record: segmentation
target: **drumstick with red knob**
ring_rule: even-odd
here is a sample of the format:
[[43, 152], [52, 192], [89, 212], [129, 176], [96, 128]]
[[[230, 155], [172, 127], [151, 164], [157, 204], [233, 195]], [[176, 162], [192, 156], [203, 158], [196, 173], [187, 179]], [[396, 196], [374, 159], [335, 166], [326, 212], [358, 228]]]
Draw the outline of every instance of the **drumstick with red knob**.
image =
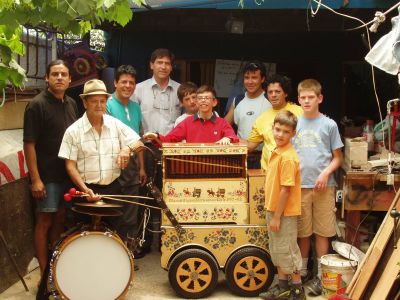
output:
[[[115, 198], [112, 196], [128, 197], [135, 198], [139, 198], [150, 199], [154, 200], [153, 198], [141, 196], [120, 195], [97, 195], [102, 198], [115, 201], [128, 203], [131, 204], [135, 204], [147, 207], [161, 210], [161, 208], [159, 207], [152, 206], [141, 203], [128, 201], [126, 200]], [[89, 194], [79, 191], [78, 192], [75, 188], [71, 188], [68, 193], [64, 194], [64, 200], [67, 202], [71, 201], [73, 197], [85, 197], [89, 196]]]
[[65, 193], [64, 195], [64, 199], [66, 202], [70, 202], [72, 200], [72, 196], [68, 193]]
[[[74, 188], [70, 188], [68, 194], [64, 194], [64, 200], [68, 202], [72, 200], [72, 197], [85, 197], [90, 195], [86, 193], [79, 191]], [[116, 197], [133, 198], [137, 198], [153, 200], [153, 198], [144, 196], [126, 195], [110, 195], [106, 194], [100, 195], [99, 193], [99, 196], [104, 197]], [[68, 197], [65, 195], [70, 195], [71, 199]], [[67, 200], [68, 199], [70, 200]]]
[[70, 188], [69, 190], [69, 194], [73, 197], [79, 197], [88, 195], [88, 194], [77, 190], [74, 188]]
[[68, 192], [64, 194], [64, 199], [66, 202], [70, 202], [71, 201], [73, 197], [78, 197], [87, 196], [89, 195], [82, 192], [78, 191], [74, 188], [70, 188]]

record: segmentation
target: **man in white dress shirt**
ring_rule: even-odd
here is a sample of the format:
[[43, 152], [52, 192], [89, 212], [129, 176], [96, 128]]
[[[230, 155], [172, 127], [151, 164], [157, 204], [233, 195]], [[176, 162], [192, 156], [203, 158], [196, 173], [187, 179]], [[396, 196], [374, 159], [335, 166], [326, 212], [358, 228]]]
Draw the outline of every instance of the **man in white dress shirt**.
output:
[[138, 134], [132, 129], [117, 119], [106, 114], [106, 103], [109, 95], [104, 84], [101, 80], [94, 79], [85, 83], [83, 94], [80, 95], [83, 101], [86, 111], [83, 116], [70, 126], [66, 131], [63, 138], [58, 156], [65, 159], [66, 170], [71, 179], [78, 189], [88, 194], [88, 201], [97, 201], [102, 197], [97, 194], [119, 194], [120, 190], [120, 185], [117, 179], [120, 176], [121, 170], [127, 166], [131, 153], [139, 151], [143, 145]]

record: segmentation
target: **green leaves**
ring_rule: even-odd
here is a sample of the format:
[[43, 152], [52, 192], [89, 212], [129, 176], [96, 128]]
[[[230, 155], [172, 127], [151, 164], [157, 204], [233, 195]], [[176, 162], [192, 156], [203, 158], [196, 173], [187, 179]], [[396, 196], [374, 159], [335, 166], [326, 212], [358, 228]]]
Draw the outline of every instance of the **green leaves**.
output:
[[139, 7], [143, 4], [147, 5], [146, 1], [144, 0], [132, 0], [134, 4], [135, 4]]
[[20, 41], [20, 37], [22, 32], [21, 27], [19, 27], [12, 33], [10, 33], [8, 28], [4, 25], [0, 25], [0, 89], [5, 88], [7, 81], [14, 85], [19, 86], [21, 85], [25, 77], [25, 73], [23, 69], [18, 65], [14, 58], [17, 54], [24, 55], [25, 51], [24, 44]]
[[70, 17], [75, 18], [82, 16], [83, 17], [87, 15], [90, 15], [95, 12], [98, 0], [84, 0], [86, 1], [78, 0], [62, 0], [64, 1], [60, 1], [60, 6], [65, 7], [66, 5], [67, 9], [66, 12]]
[[5, 63], [0, 62], [0, 89], [1, 91], [5, 87], [8, 82], [15, 86], [21, 86], [25, 78], [25, 70], [19, 66], [15, 60], [11, 60], [9, 65], [3, 64]]
[[17, 28], [14, 33], [10, 35], [6, 26], [4, 25], [0, 25], [0, 59], [3, 63], [8, 64], [11, 60], [13, 54], [24, 55], [25, 49], [24, 50], [24, 45], [20, 40], [21, 31], [21, 27]]
[[0, 54], [1, 62], [2, 62], [8, 66], [11, 60], [12, 53], [10, 48], [4, 45], [0, 45]]
[[25, 76], [24, 71], [15, 61], [17, 54], [23, 55], [25, 50], [23, 43], [20, 42], [22, 32], [20, 27], [27, 24], [33, 26], [41, 25], [47, 28], [52, 28], [60, 32], [71, 33], [82, 35], [86, 33], [97, 25], [106, 20], [119, 25], [124, 26], [132, 19], [132, 11], [130, 7], [130, 1], [139, 6], [146, 3], [145, 0], [42, 0], [0, 0], [0, 89], [5, 87], [6, 83], [10, 83], [17, 86], [21, 85]]
[[120, 0], [115, 2], [115, 4], [106, 11], [105, 12], [105, 19], [109, 20], [110, 21], [115, 22], [122, 26], [124, 26], [131, 20], [132, 16], [132, 10], [130, 9], [129, 2], [124, 0]]
[[83, 21], [83, 20], [79, 22], [80, 27], [80, 31], [83, 35], [84, 34], [88, 32], [92, 29], [92, 26], [90, 21]]
[[104, 7], [107, 9], [111, 7], [116, 1], [117, 0], [104, 0]]
[[0, 11], [4, 9], [8, 9], [11, 8], [15, 1], [13, 0], [1, 0], [0, 3]]

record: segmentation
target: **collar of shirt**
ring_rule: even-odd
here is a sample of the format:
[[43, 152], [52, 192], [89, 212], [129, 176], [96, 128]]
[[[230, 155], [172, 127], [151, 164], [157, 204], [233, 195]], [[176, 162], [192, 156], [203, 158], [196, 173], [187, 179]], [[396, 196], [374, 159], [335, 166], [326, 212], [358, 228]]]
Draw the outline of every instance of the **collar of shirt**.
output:
[[[155, 86], [161, 90], [162, 90], [160, 86], [156, 81], [154, 77], [154, 75], [151, 79], [151, 87], [154, 87]], [[173, 86], [172, 86], [170, 78], [168, 78], [168, 82], [167, 87], [163, 90], [166, 90], [169, 86], [169, 88], [173, 89]]]
[[[196, 112], [193, 117], [193, 121], [200, 120], [203, 124], [206, 120], [200, 117], [198, 112], [197, 114]], [[210, 119], [207, 119], [213, 123], [216, 123], [217, 117], [215, 112], [213, 111], [211, 116]]]
[[272, 152], [277, 154], [278, 155], [282, 154], [283, 152], [292, 147], [291, 143], [289, 143], [283, 147], [278, 148], [277, 146]]
[[[83, 129], [85, 133], [87, 132], [93, 127], [89, 120], [88, 120], [86, 112], [85, 112], [82, 117], [83, 123]], [[110, 118], [112, 118], [112, 116], [109, 116], [105, 114], [103, 116], [103, 126], [110, 128], [111, 127]]]
[[111, 98], [116, 101], [119, 105], [125, 107], [125, 106], [119, 99], [116, 95], [115, 91], [110, 97]]
[[61, 102], [59, 98], [58, 100], [48, 89], [45, 89], [44, 91], [46, 99], [48, 99], [49, 102], [54, 103], [62, 103], [67, 101], [67, 98], [65, 94]]

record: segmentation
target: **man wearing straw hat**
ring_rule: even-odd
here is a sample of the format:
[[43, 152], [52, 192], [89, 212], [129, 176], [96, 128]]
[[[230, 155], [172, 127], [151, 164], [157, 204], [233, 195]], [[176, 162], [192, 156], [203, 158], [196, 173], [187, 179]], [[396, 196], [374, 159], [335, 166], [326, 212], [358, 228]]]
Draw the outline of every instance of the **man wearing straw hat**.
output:
[[100, 200], [102, 194], [119, 194], [121, 189], [118, 180], [122, 169], [126, 168], [131, 154], [140, 150], [143, 145], [138, 134], [133, 130], [114, 117], [105, 114], [107, 100], [110, 95], [107, 91], [105, 85], [101, 80], [94, 79], [86, 82], [84, 86], [84, 91], [80, 96], [86, 111], [83, 116], [70, 126], [66, 131], [63, 138], [59, 152], [59, 157], [65, 159], [66, 170], [74, 184], [78, 187], [79, 190], [89, 195], [87, 198], [90, 202]]

